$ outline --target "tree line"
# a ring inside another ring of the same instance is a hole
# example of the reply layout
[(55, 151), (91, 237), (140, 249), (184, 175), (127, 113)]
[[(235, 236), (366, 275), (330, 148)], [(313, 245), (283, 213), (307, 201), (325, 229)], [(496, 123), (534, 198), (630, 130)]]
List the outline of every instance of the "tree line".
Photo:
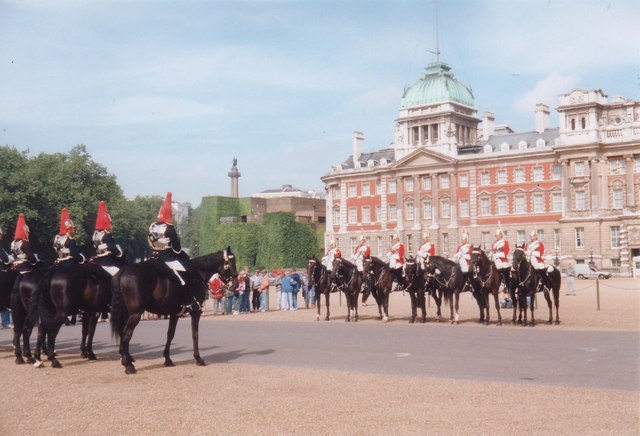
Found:
[[(113, 223), (112, 234), (130, 262), (141, 259), (149, 253), (147, 238), (149, 224), (155, 220), (163, 200), (162, 196), (137, 196), (132, 200), (126, 199), (114, 175), (109, 173), (106, 167), (94, 161), (84, 145), (78, 145), (68, 153), (39, 154), (31, 157), (28, 151), (20, 151), (10, 146), (0, 146), (0, 225), (5, 235), (0, 245), (7, 250), (12, 239), (18, 214), (24, 213), (30, 229), (30, 239), (34, 249), (44, 260), (51, 261), (55, 255), (52, 244), (59, 227), (60, 210), (66, 206), (76, 227), (75, 237), (86, 255), (93, 255), (94, 251), (91, 240), (99, 201), (105, 200)], [(293, 213), (278, 212), (265, 214), (260, 222), (240, 223), (223, 225), (218, 221), (221, 216), (246, 216), (252, 213), (248, 199), (215, 196), (204, 198), (200, 206), (190, 212), (186, 221), (178, 225), (183, 245), (194, 256), (211, 253), (230, 245), (237, 257), (238, 265), (273, 269), (292, 266), (303, 267), (311, 255), (319, 256), (322, 236), (307, 223), (296, 222)]]

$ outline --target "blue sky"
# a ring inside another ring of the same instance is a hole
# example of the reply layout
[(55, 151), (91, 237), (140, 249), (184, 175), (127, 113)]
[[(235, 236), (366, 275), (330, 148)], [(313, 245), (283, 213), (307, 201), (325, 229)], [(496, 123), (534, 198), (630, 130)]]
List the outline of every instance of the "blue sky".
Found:
[[(127, 196), (173, 193), (174, 199), (198, 205), (203, 195), (229, 195), (228, 171), (234, 156), (239, 160), (241, 197), (288, 183), (303, 189), (324, 189), (320, 177), (351, 154), (351, 137), (354, 129), (364, 132), (366, 152), (390, 146), (403, 89), (419, 79), (426, 65), (435, 60), (436, 37), (433, 1), (202, 1), (0, 0), (0, 144), (36, 153), (67, 152), (77, 144), (85, 144), (92, 157), (113, 172)], [(440, 59), (450, 64), (457, 78), (473, 88), (479, 116), (487, 109), (495, 113), (497, 123), (506, 123), (519, 132), (534, 129), (534, 105), (540, 101), (556, 108), (558, 94), (577, 88), (602, 89), (605, 93), (640, 100), (640, 2), (611, 0), (559, 1), (452, 1), (440, 1)], [(557, 126), (557, 116), (552, 112), (552, 126)]]

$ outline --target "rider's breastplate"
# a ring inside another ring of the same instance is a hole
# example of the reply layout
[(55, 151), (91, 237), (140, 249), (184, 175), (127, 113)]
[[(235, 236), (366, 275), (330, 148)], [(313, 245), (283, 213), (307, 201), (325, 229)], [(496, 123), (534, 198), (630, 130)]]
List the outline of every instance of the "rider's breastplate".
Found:
[(165, 235), (167, 230), (167, 226), (164, 222), (159, 224), (155, 223), (150, 226), (149, 231), (149, 240), (151, 247), (155, 250), (161, 251), (170, 248), (170, 238)]
[(23, 251), (22, 248), (23, 240), (20, 240), (16, 241), (12, 241), (11, 245), (11, 249), (16, 255), (17, 260), (21, 260), (22, 261), (26, 260), (27, 256), (26, 255)]
[(57, 235), (54, 239), (54, 248), (56, 251), (58, 258), (61, 259), (66, 258), (70, 256), (70, 250), (66, 247), (66, 243), (68, 238), (66, 235)]
[(95, 231), (92, 239), (96, 248), (96, 251), (98, 255), (107, 253), (108, 251), (108, 246), (106, 243), (102, 242), (104, 237), (107, 233), (103, 230), (99, 230), (101, 231)]

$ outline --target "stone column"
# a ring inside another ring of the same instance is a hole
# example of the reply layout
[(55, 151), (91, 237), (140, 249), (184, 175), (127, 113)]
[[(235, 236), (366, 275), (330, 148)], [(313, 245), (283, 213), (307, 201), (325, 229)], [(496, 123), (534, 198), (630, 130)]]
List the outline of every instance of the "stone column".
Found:
[(449, 228), (458, 228), (457, 217), (457, 176), (456, 178), (457, 172), (454, 168), (449, 173), (450, 197), (451, 195), (450, 208), (450, 223)]
[(233, 165), (228, 174), (230, 178), (230, 197), (235, 198), (239, 197), (238, 183), (238, 179), (241, 175), (236, 165), (237, 161), (234, 157)]
[(608, 173), (608, 162), (606, 158), (602, 157), (599, 160), (599, 164), (600, 170), (598, 173), (598, 180), (597, 182), (600, 195), (600, 210), (610, 208), (609, 202), (609, 198)]
[(412, 229), (420, 233), (421, 227), (422, 229), (420, 216), (421, 214), (421, 206), (420, 199), (421, 201), (420, 193), (421, 189), (420, 182), (420, 178), (417, 174), (413, 176), (414, 192), (414, 220), (413, 224)]
[(396, 177), (396, 188), (397, 202), (396, 206), (397, 210), (397, 218), (396, 222), (397, 222), (396, 228), (402, 239), (403, 235), (400, 233), (404, 231), (404, 220), (403, 209), (404, 211), (403, 202), (403, 177)]
[(432, 229), (439, 229), (440, 225), (439, 210), (439, 201), (437, 189), (438, 179), (438, 175), (431, 173), (432, 185), (432, 225), (429, 227)]
[(381, 225), (381, 229), (383, 232), (387, 230), (388, 214), (387, 216), (388, 211), (387, 190), (387, 178), (384, 176), (380, 176), (380, 187), (381, 193), (380, 191), (381, 205), (381, 217), (377, 217), (380, 221)]
[(348, 210), (347, 209), (347, 191), (348, 187), (346, 181), (342, 180), (340, 183), (340, 220), (338, 233), (343, 233), (346, 231), (347, 225)]
[(597, 157), (589, 160), (590, 166), (590, 181), (589, 185), (590, 195), (590, 208), (593, 216), (598, 216), (600, 213), (600, 204), (601, 194), (599, 188), (599, 182), (600, 170)]
[(561, 167), (561, 182), (562, 204), (562, 217), (566, 217), (567, 212), (570, 210), (570, 188), (569, 173), (570, 169), (568, 160), (564, 159), (560, 161)]
[(626, 155), (625, 158), (626, 163), (625, 167), (626, 183), (626, 207), (631, 208), (635, 207), (636, 203), (636, 198), (634, 190), (634, 163), (632, 155)]

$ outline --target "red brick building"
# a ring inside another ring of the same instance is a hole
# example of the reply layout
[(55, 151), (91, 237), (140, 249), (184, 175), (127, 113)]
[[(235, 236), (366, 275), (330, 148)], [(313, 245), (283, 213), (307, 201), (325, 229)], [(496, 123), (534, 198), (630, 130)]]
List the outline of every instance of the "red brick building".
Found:
[(351, 156), (322, 177), (327, 189), (326, 209), (327, 225), (326, 240), (335, 239), (343, 250), (352, 250), (361, 234), (368, 239), (374, 255), (385, 255), (395, 232), (403, 238), (407, 251), (416, 253), (422, 235), (428, 231), (439, 255), (453, 256), (463, 231), (470, 233), (471, 242), (489, 247), (497, 227), (501, 226), (512, 245), (528, 241), (529, 232), (536, 230), (545, 244), (545, 261), (553, 264), (557, 258), (586, 262), (624, 274), (630, 274), (633, 256), (640, 256), (640, 102), (614, 97), (610, 100), (601, 90), (574, 90), (561, 96), (557, 111), (559, 128), (550, 128), (550, 110), (545, 104), (538, 104), (535, 110), (535, 129), (518, 134), (505, 126), (496, 125), (493, 113), (485, 112), (482, 119), (478, 118), (471, 90), (455, 78), (446, 64), (437, 62), (428, 67), (424, 76), (404, 92), (395, 126), (394, 141), (390, 148), (369, 152), (364, 152), (364, 134), (354, 131)]

